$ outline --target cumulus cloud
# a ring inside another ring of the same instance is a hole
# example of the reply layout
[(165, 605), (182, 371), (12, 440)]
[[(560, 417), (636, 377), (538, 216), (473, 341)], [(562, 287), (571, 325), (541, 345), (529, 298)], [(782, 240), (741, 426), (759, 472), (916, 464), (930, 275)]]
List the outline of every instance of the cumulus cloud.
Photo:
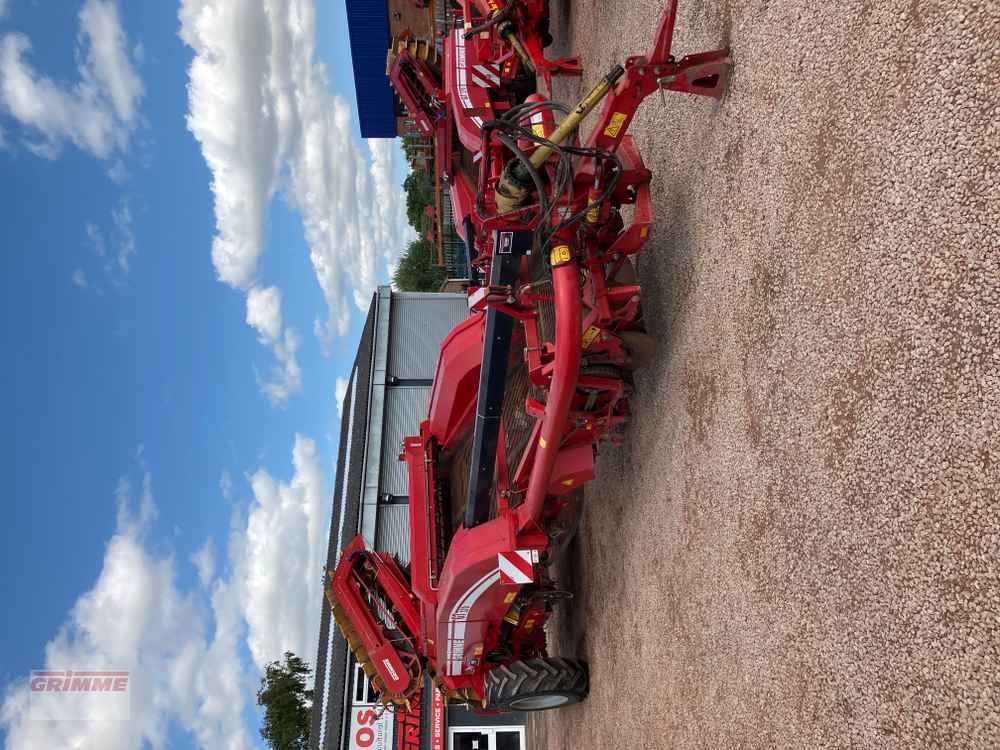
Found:
[[(170, 724), (178, 724), (193, 736), (199, 748), (237, 750), (255, 746), (243, 716), (264, 665), (290, 650), (309, 660), (318, 633), (329, 507), (315, 442), (296, 434), (292, 451), (292, 477), (284, 481), (261, 468), (247, 478), (254, 498), (247, 509), (234, 509), (223, 571), (219, 570), (212, 540), (207, 540), (191, 558), (199, 577), (199, 585), (187, 592), (179, 585), (173, 557), (156, 553), (152, 536), (157, 515), (152, 479), (139, 453), (140, 484), (125, 476), (116, 485), (117, 527), (106, 548), (101, 571), (94, 585), (76, 601), (60, 631), (46, 645), (43, 668), (129, 669), (132, 673), (131, 722), (46, 722), (29, 720), (27, 676), (7, 685), (0, 706), (0, 722), (9, 750), (74, 747), (130, 750), (166, 748)], [(225, 471), (220, 482), (222, 493), (232, 495), (232, 477)], [(241, 659), (244, 647), (251, 653), (252, 665)]]
[(276, 406), (284, 406), (292, 396), (302, 390), (302, 372), (296, 356), (302, 342), (295, 328), (287, 328), (282, 337), (268, 342), (277, 361), (266, 378), (258, 377), (258, 385), (266, 397)]
[(67, 141), (100, 159), (107, 159), (127, 150), (130, 134), (138, 126), (140, 119), (138, 108), (144, 89), (133, 62), (128, 39), (122, 28), (117, 5), (109, 0), (86, 0), (80, 12), (77, 51), (79, 79), (74, 85), (59, 83), (38, 72), (31, 63), (32, 42), (26, 35), (14, 32), (0, 37), (0, 106), (25, 129), (29, 151), (45, 158), (56, 158)]
[(9, 685), (0, 708), (0, 723), (7, 735), (7, 748), (18, 750), (45, 747), (98, 747), (108, 750), (136, 750), (141, 747), (165, 748), (170, 722), (175, 721), (192, 733), (203, 747), (239, 749), (253, 746), (242, 716), (246, 695), (252, 687), (237, 655), (232, 616), (238, 609), (227, 597), (226, 586), (218, 586), (210, 604), (215, 628), (209, 629), (206, 609), (191, 595), (178, 589), (173, 560), (150, 552), (147, 537), (156, 514), (149, 472), (143, 475), (141, 496), (135, 508), (131, 482), (124, 477), (117, 486), (118, 514), (117, 529), (107, 545), (100, 574), (93, 587), (77, 600), (60, 630), (45, 648), (44, 667), (50, 669), (76, 668), (130, 670), (132, 675), (131, 721), (33, 721), (28, 718), (26, 679)]
[(238, 582), (238, 593), (248, 627), (247, 643), (255, 665), (260, 668), (287, 650), (306, 656), (314, 648), (319, 619), (328, 517), (323, 480), (315, 441), (296, 434), (292, 454), (294, 474), (289, 483), (278, 480), (261, 468), (249, 478), (254, 500), (248, 515), (245, 531), (233, 551), (234, 582)]
[(266, 341), (274, 341), (281, 335), (282, 325), (282, 297), (280, 289), (274, 286), (265, 288), (255, 286), (248, 291), (246, 299), (246, 322), (258, 331), (261, 337)]
[(276, 361), (267, 378), (257, 377), (260, 389), (274, 405), (283, 405), (302, 388), (302, 372), (296, 356), (301, 342), (297, 331), (291, 327), (283, 329), (282, 300), (281, 290), (273, 286), (265, 288), (254, 286), (248, 290), (246, 300), (246, 322), (257, 331), (262, 343), (270, 347)]
[(180, 12), (181, 37), (196, 53), (189, 71), (189, 128), (199, 142), (211, 172), (217, 230), (212, 249), (212, 260), (220, 280), (240, 289), (251, 289), (264, 245), (267, 210), (274, 193), (282, 189), (289, 203), (300, 211), (313, 268), (327, 305), (327, 312), (313, 327), (325, 345), (347, 331), (353, 302), (365, 310), (377, 280), (379, 264), (391, 264), (412, 235), (405, 218), (405, 206), (392, 176), (398, 167), (399, 149), (393, 142), (370, 142), (368, 154), (354, 136), (349, 107), (343, 99), (331, 92), (326, 68), (315, 60), (315, 9), (312, 0), (183, 0)]

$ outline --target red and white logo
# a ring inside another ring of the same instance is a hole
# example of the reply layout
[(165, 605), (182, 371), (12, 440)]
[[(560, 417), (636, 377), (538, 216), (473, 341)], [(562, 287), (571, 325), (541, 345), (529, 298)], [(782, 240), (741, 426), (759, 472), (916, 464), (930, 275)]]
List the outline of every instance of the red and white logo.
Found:
[(388, 658), (383, 659), (383, 664), (386, 668), (393, 680), (398, 681), (399, 677), (391, 662)]
[(535, 582), (534, 566), (538, 561), (538, 550), (515, 550), (498, 554), (498, 564), (500, 575), (500, 584), (505, 585), (521, 585)]
[(41, 671), (31, 671), (29, 682), (29, 718), (33, 720), (130, 720), (131, 676), (130, 671), (99, 671), (77, 670)]

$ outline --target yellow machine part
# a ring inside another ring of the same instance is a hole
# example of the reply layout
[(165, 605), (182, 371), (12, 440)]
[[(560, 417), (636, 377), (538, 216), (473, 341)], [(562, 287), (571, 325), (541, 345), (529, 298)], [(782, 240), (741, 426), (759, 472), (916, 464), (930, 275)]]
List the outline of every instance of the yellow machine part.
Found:
[(379, 675), (360, 639), (343, 610), (329, 595), (333, 617), (356, 659), (368, 678), (373, 689), (378, 693), (381, 703), (386, 706), (392, 704), (403, 708), (407, 711), (411, 710), (411, 693), (421, 685), (420, 674), (411, 680), (412, 689), (406, 693), (398, 693), (387, 691), (384, 681)]
[(398, 52), (406, 50), (414, 57), (425, 61), (433, 65), (438, 64), (438, 53), (435, 45), (427, 40), (410, 38), (404, 39), (393, 37), (387, 53), (386, 68), (386, 76), (390, 73)]

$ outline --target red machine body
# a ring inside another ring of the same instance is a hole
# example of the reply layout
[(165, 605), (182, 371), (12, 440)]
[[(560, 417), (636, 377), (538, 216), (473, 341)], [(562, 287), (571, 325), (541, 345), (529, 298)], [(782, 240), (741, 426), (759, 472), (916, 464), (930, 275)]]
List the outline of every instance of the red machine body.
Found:
[(391, 49), (388, 74), (393, 85), (423, 135), (434, 137), (436, 170), (446, 183), (456, 219), (455, 230), (464, 240), (467, 233), (462, 218), (472, 214), (476, 192), (475, 163), (480, 148), (482, 127), (539, 88), (551, 90), (551, 75), (580, 75), (582, 71), (577, 57), (549, 61), (543, 53), (548, 33), (547, 3), (540, 0), (511, 0), (510, 4), (466, 1), (463, 5), (467, 22), (449, 32), (444, 41), (440, 69), (406, 49), (407, 34), (401, 39), (397, 49)]
[[(544, 96), (517, 105), (504, 93), (505, 83), (470, 79), (470, 71), (487, 59), (517, 67), (518, 59), (502, 49), (492, 29), (472, 41), (456, 30), (445, 46), (444, 98), (448, 114), (433, 123), (449, 155), (475, 152), (449, 174), (476, 265), (488, 281), (469, 290), (470, 317), (455, 327), (442, 343), (426, 420), (401, 447), (409, 478), (411, 565), (408, 575), (388, 555), (365, 550), (360, 536), (345, 550), (328, 586), (338, 621), (386, 703), (404, 704), (426, 668), (451, 699), (488, 711), (551, 708), (586, 695), (586, 669), (575, 661), (548, 656), (544, 627), (554, 602), (563, 596), (547, 568), (572, 526), (582, 485), (593, 478), (596, 445), (617, 442), (629, 414), (629, 373), (649, 345), (641, 317), (640, 294), (631, 259), (647, 242), (651, 224), (650, 176), (627, 129), (640, 103), (651, 93), (665, 89), (714, 97), (722, 96), (730, 65), (726, 49), (695, 55), (676, 62), (670, 52), (677, 0), (670, 0), (661, 18), (650, 54), (630, 58), (606, 79), (603, 108), (588, 139), (544, 160), (538, 185), (553, 193), (547, 202), (541, 192), (513, 210), (499, 212), (496, 199), (518, 149), (521, 161), (547, 144), (556, 124)], [(570, 179), (561, 171), (573, 157), (577, 160)], [(502, 113), (520, 105), (510, 122)], [(634, 206), (627, 222), (620, 208)]]

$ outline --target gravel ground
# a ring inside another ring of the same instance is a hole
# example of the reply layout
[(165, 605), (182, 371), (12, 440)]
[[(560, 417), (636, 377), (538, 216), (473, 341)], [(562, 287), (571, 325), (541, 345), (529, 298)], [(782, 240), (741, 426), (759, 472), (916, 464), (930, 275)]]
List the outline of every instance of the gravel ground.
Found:
[[(653, 174), (657, 224), (640, 264), (648, 326), (661, 343), (658, 362), (638, 377), (637, 413), (623, 449), (604, 452), (566, 575), (578, 593), (571, 608), (550, 626), (558, 650), (590, 659), (592, 695), (583, 705), (531, 717), (532, 748), (1000, 748), (1000, 454), (1000, 5), (997, 1), (946, 3), (681, 0), (675, 48), (680, 54), (730, 44), (737, 67), (724, 102), (668, 93), (668, 108), (649, 100), (632, 128)], [(553, 0), (556, 36), (585, 55), (588, 87), (615, 62), (646, 49), (663, 0)], [(556, 93), (571, 100), (581, 88), (563, 83)]]

